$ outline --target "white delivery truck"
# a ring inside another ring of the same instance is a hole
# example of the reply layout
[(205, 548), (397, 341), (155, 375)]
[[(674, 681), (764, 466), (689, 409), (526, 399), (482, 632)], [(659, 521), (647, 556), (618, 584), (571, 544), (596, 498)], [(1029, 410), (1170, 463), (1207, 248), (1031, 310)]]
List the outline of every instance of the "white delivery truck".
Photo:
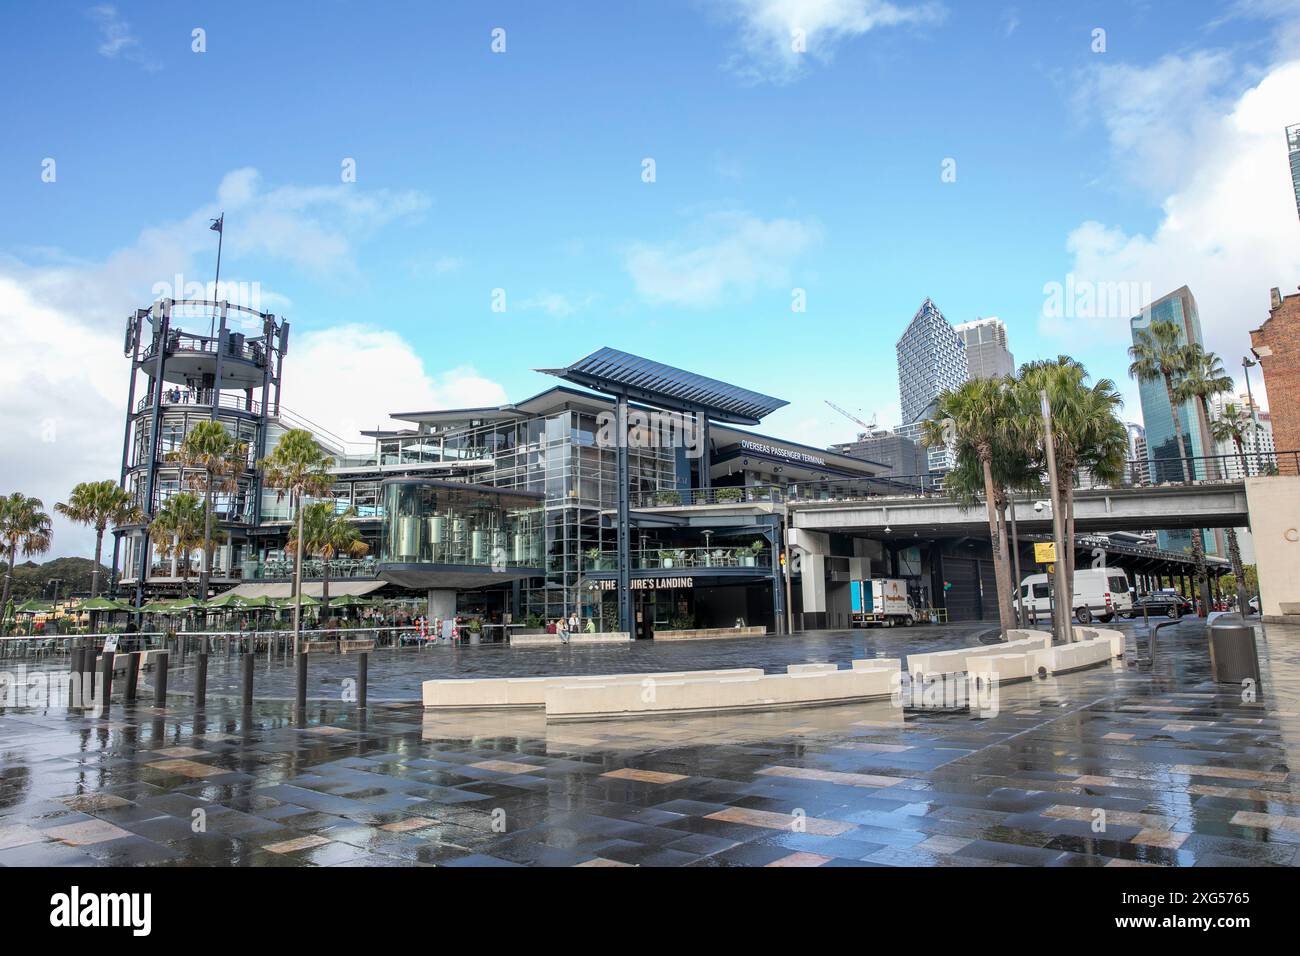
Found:
[(910, 626), (919, 620), (919, 612), (912, 603), (906, 587), (906, 582), (900, 579), (872, 579), (851, 582), (851, 621), (854, 626), (895, 625)]
[[(1075, 570), (1072, 600), (1074, 617), (1081, 624), (1088, 624), (1095, 618), (1107, 624), (1117, 616), (1130, 612), (1133, 605), (1132, 591), (1125, 570), (1118, 568), (1088, 568)], [(1027, 612), (1032, 611), (1041, 619), (1050, 614), (1053, 599), (1049, 592), (1049, 580), (1047, 574), (1036, 574), (1025, 577), (1021, 584), (1021, 598)]]

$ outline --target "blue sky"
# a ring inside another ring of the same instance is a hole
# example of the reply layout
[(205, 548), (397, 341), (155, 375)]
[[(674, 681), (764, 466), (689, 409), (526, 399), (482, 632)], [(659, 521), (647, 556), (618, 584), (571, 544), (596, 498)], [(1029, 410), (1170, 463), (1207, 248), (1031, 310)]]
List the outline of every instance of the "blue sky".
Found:
[[(886, 3), (875, 0), (662, 0), (612, 3), (65, 3), (6, 5), (0, 15), (6, 149), (0, 152), (0, 339), (7, 352), (76, 342), (73, 358), (53, 365), (36, 350), (0, 381), (0, 401), (46, 428), (47, 462), (0, 468), (0, 486), (26, 481), (52, 501), (63, 493), (69, 441), (86, 471), (114, 473), (126, 370), (119, 348), (122, 320), (162, 280), (210, 281), (216, 246), (206, 218), (227, 212), (223, 279), (259, 283), (266, 304), (295, 325), (285, 404), (336, 431), (376, 425), (386, 410), (526, 396), (549, 384), (529, 369), (563, 364), (607, 344), (792, 400), (763, 430), (814, 444), (849, 439), (856, 428), (822, 404), (825, 398), (893, 425), (898, 410), (894, 341), (926, 295), (955, 323), (993, 314), (1006, 321), (1017, 361), (1069, 351), (1099, 374), (1124, 379), (1125, 316), (1044, 316), (1045, 285), (1067, 279), (1138, 283), (1158, 297), (1186, 281), (1199, 299), (1209, 344), (1235, 365), (1267, 309), (1268, 288), (1300, 282), (1300, 254), (1281, 126), (1300, 120), (1295, 0), (1244, 0), (1240, 3)], [(0, 441), (30, 441), (36, 425), (12, 425)], [(790, 52), (792, 29), (805, 30), (807, 53)], [(807, 312), (791, 311), (792, 289), (806, 290)], [(505, 29), (505, 53), (491, 51), (493, 29)], [(506, 312), (492, 312), (493, 289), (505, 290)], [(346, 159), (355, 160), (356, 182), (340, 181)], [(205, 30), (206, 51), (192, 51), (194, 28)], [(56, 181), (42, 181), (43, 160), (55, 160)], [(954, 183), (940, 176), (946, 159), (956, 160)], [(654, 160), (654, 182), (643, 182), (643, 160)]]

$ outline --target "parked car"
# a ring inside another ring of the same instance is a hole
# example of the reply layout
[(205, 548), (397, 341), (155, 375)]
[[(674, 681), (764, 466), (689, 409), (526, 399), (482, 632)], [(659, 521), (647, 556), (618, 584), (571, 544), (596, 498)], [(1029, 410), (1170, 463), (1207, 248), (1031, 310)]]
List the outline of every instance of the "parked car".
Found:
[(1162, 591), (1139, 596), (1134, 599), (1132, 610), (1122, 616), (1133, 618), (1143, 615), (1144, 608), (1147, 614), (1163, 614), (1172, 618), (1195, 613), (1195, 606), (1192, 601), (1175, 592)]

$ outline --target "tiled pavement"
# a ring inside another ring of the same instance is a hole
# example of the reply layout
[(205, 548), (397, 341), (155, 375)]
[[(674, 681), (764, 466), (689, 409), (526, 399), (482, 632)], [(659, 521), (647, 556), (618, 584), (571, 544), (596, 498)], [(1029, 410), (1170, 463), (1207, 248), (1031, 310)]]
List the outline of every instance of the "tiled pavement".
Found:
[[(547, 725), (539, 712), (424, 713), (417, 705), (387, 702), (360, 716), (350, 705), (317, 701), (296, 717), (285, 703), (260, 703), (247, 720), (231, 700), (215, 699), (198, 719), (180, 697), (165, 712), (115, 705), (107, 719), (52, 709), (0, 711), (0, 865), (682, 865), (705, 866), (1291, 865), (1300, 862), (1300, 699), (1300, 632), (1271, 625), (1263, 646), (1265, 694), (1246, 703), (1237, 689), (1210, 684), (1202, 627), (1192, 621), (1164, 631), (1155, 670), (1129, 659), (1113, 666), (1000, 688), (999, 713), (985, 720), (965, 713), (902, 714), (887, 703), (679, 719)], [(861, 655), (863, 639), (885, 654), (962, 643), (951, 636), (899, 631), (720, 642), (696, 649), (714, 667), (717, 660), (842, 659)], [(635, 648), (672, 670), (680, 664), (675, 644)]]

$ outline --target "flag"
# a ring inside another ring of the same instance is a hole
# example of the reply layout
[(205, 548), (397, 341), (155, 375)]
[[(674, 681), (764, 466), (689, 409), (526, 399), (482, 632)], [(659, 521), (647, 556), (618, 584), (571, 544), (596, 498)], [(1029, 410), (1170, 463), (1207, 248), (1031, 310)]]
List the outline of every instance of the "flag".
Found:
[(210, 225), (210, 229), (219, 233), (223, 233), (224, 216), (224, 212), (219, 218), (212, 220), (212, 224)]

